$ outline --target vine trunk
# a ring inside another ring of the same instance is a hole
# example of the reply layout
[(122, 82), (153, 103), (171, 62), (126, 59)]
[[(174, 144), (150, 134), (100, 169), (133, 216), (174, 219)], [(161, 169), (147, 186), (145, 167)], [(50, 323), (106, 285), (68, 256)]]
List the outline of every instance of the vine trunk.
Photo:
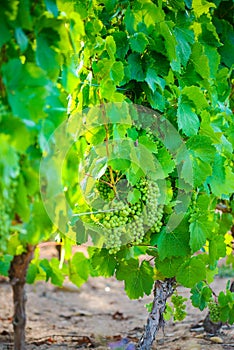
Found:
[(148, 317), (144, 332), (137, 346), (137, 350), (150, 350), (155, 339), (156, 335), (160, 328), (164, 328), (165, 321), (164, 320), (163, 314), (165, 310), (167, 298), (173, 294), (175, 283), (175, 278), (168, 278), (163, 281), (157, 280), (154, 286), (154, 297), (153, 302), (152, 309)]
[(35, 247), (27, 245), (27, 251), (19, 255), (14, 256), (13, 260), (12, 260), (9, 272), (10, 284), (11, 282), (13, 292), (14, 314), (13, 318), (14, 340), (14, 350), (26, 350), (25, 343), (25, 336), (26, 314), (26, 309), (25, 311), (27, 297), (26, 296), (25, 286), (26, 280), (26, 275), (29, 264), (32, 258)]

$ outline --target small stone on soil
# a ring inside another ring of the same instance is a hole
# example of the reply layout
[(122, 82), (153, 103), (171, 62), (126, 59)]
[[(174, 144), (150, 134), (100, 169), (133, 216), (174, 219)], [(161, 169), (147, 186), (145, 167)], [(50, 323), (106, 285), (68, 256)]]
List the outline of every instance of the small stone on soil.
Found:
[(223, 339), (219, 337), (215, 336), (217, 337), (211, 337), (210, 340), (215, 343), (222, 344), (223, 343)]

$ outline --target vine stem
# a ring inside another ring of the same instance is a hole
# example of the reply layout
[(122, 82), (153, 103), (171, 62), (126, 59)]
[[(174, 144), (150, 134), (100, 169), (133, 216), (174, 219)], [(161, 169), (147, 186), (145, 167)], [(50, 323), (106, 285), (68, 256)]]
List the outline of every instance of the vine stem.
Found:
[(160, 328), (164, 329), (165, 322), (164, 319), (163, 314), (165, 310), (166, 306), (166, 302), (168, 298), (173, 294), (175, 287), (175, 278), (168, 278), (163, 281), (157, 280), (154, 286), (154, 297), (153, 302), (152, 309), (148, 317), (146, 326), (145, 327), (143, 335), (139, 341), (137, 346), (137, 350), (150, 350), (157, 334)]
[[(108, 125), (105, 123), (104, 125), (106, 133), (105, 143), (106, 145), (106, 150), (107, 158), (111, 157), (110, 156), (109, 149), (109, 136)], [(116, 197), (117, 197), (117, 189), (116, 189), (114, 177), (112, 168), (111, 169), (111, 166), (108, 167), (110, 172), (111, 187), (112, 187)], [(105, 112), (103, 107), (102, 106), (102, 111), (103, 119), (105, 119)]]
[[(106, 184), (110, 187), (113, 188), (113, 185), (110, 183), (104, 180), (100, 179), (98, 179), (99, 181)], [(84, 174), (89, 177), (93, 178), (95, 177), (87, 173)]]
[(214, 291), (210, 286), (206, 280), (204, 280), (204, 281), (206, 285), (210, 290), (211, 291), (213, 296), (214, 296), (215, 300), (217, 300), (218, 296), (217, 295)]
[[(117, 191), (116, 190), (114, 177), (113, 172), (111, 167), (109, 165), (108, 169), (109, 167), (110, 175), (111, 185), (114, 191), (114, 192), (116, 196)], [(110, 154), (109, 153), (109, 142), (108, 144), (109, 136), (108, 127), (105, 123), (106, 137), (106, 141), (105, 139), (106, 145), (106, 150), (107, 156), (109, 159)]]
[(25, 341), (25, 336), (26, 314), (25, 308), (27, 298), (26, 297), (25, 287), (26, 279), (26, 275), (29, 264), (33, 256), (35, 246), (28, 245), (26, 252), (19, 255), (15, 255), (13, 259), (9, 270), (9, 274), (10, 282), (12, 286), (13, 293), (14, 311), (13, 321), (14, 337), (14, 350), (26, 350)]

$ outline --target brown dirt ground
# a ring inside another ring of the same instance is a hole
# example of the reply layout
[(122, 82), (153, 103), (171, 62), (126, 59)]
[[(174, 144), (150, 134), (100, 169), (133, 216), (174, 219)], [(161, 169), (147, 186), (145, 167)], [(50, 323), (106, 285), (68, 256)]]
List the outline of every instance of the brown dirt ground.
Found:
[[(108, 343), (117, 341), (122, 338), (128, 338), (134, 343), (141, 336), (147, 317), (145, 304), (152, 301), (152, 295), (139, 300), (129, 300), (124, 291), (123, 283), (112, 278), (107, 279), (99, 277), (97, 278), (90, 278), (88, 282), (79, 289), (69, 282), (65, 283), (63, 288), (57, 288), (49, 283), (39, 282), (34, 285), (27, 285), (27, 320), (26, 333), (28, 350), (37, 349), (43, 350), (50, 349), (54, 350), (73, 349), (87, 349), (92, 348), (102, 350), (109, 349)], [(219, 335), (223, 343), (219, 344), (212, 341), (209, 335), (205, 334), (202, 326), (195, 331), (191, 331), (192, 326), (200, 324), (206, 314), (206, 311), (201, 312), (192, 308), (188, 299), (187, 306), (187, 316), (184, 321), (177, 323), (171, 321), (167, 322), (164, 335), (161, 330), (157, 336), (153, 349), (188, 350), (211, 350), (234, 349), (234, 327), (223, 326)], [(13, 335), (12, 328), (12, 296), (11, 287), (5, 279), (0, 284), (0, 350), (13, 349), (12, 344)], [(224, 278), (216, 278), (212, 286), (216, 292), (224, 288), (228, 279)], [(189, 293), (186, 289), (179, 287), (180, 294), (189, 299)], [(46, 254), (51, 255), (51, 248)]]

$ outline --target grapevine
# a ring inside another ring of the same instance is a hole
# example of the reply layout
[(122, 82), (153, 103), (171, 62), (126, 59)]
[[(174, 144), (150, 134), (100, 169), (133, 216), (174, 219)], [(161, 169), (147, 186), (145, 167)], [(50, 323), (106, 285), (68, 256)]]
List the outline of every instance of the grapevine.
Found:
[[(23, 292), (25, 277), (32, 252), (37, 244), (60, 232), (63, 237), (64, 257), (59, 264), (45, 261), (46, 279), (62, 284), (61, 271), (68, 272), (70, 280), (79, 287), (91, 275), (90, 262), (98, 275), (113, 276), (124, 282), (127, 295), (136, 299), (150, 294), (155, 284), (153, 311), (141, 349), (150, 349), (157, 329), (162, 326), (164, 306), (174, 287), (174, 282), (193, 290), (192, 304), (202, 310), (209, 304), (211, 319), (233, 324), (233, 294), (227, 293), (210, 302), (212, 293), (203, 281), (213, 282), (219, 259), (227, 257), (226, 261), (234, 265), (231, 242), (233, 234), (233, 131), (232, 127), (233, 97), (232, 59), (230, 53), (233, 49), (233, 36), (232, 1), (132, 1), (32, 1), (14, 0), (2, 5), (0, 43), (0, 175), (0, 258), (11, 255), (12, 261), (10, 274), (13, 286), (15, 314), (14, 319), (15, 334), (20, 335), (14, 349), (24, 349), (25, 314), (18, 313), (17, 307), (24, 309), (25, 299)], [(94, 247), (90, 247), (89, 258), (78, 254), (72, 255), (71, 242), (88, 243), (91, 236)], [(175, 319), (182, 320), (185, 312), (183, 298), (176, 295), (171, 299), (174, 303)], [(33, 283), (38, 277), (39, 269), (34, 262), (30, 266), (28, 279)], [(24, 270), (20, 279), (16, 273), (17, 262), (25, 258)], [(66, 150), (67, 138), (77, 145)], [(15, 258), (18, 243), (23, 253)], [(14, 292), (18, 282), (20, 294)], [(13, 227), (14, 219), (21, 225)], [(77, 177), (77, 165), (82, 174)], [(69, 162), (63, 159), (70, 153)], [(161, 313), (155, 318), (157, 307)], [(222, 211), (223, 203), (229, 210)], [(62, 269), (68, 260), (68, 268)], [(190, 202), (192, 190), (195, 194)], [(21, 165), (19, 177), (19, 158)]]

